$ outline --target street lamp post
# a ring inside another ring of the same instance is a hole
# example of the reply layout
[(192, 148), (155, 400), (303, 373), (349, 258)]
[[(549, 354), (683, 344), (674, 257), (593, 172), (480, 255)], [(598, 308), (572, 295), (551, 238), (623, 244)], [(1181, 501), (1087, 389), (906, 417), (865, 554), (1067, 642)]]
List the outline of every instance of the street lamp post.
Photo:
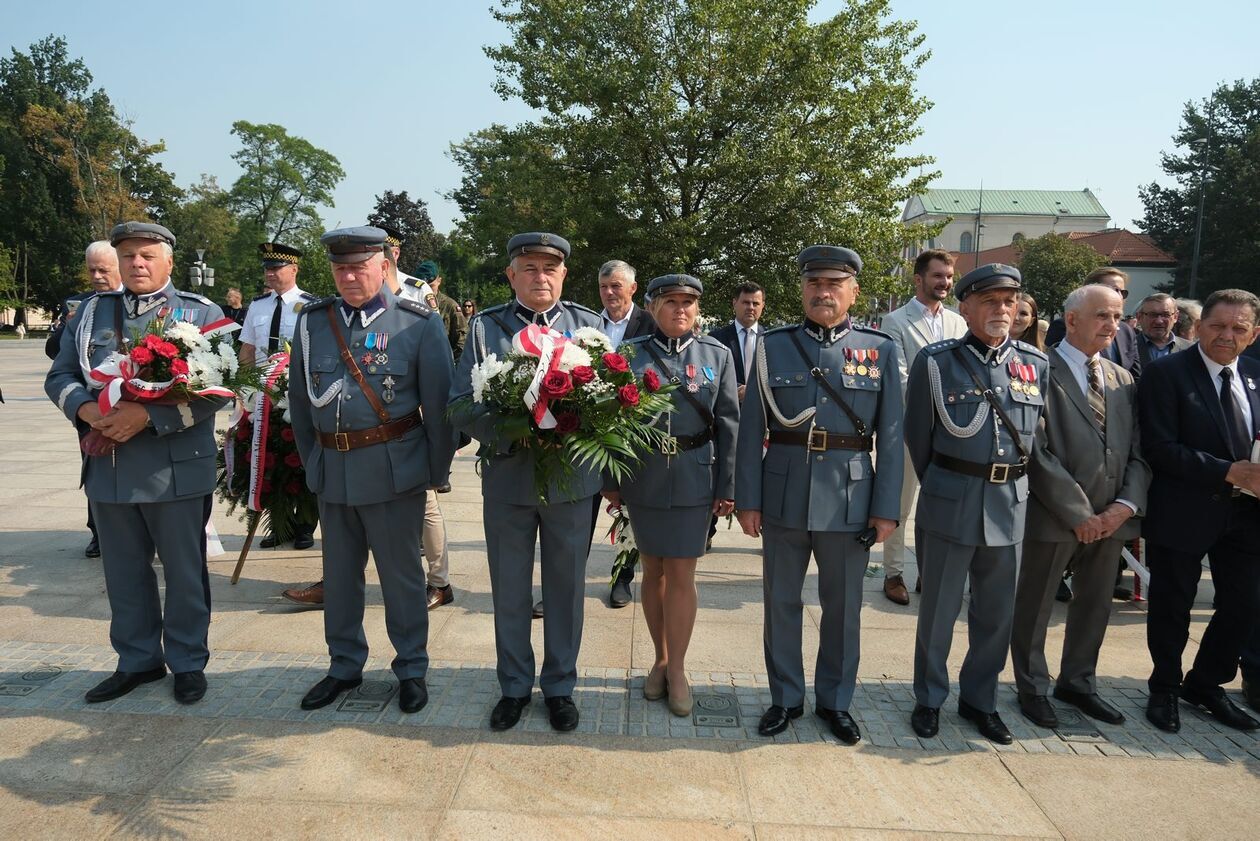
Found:
[(1199, 263), (1201, 250), (1201, 242), (1205, 202), (1205, 192), (1206, 176), (1213, 126), (1214, 111), (1210, 102), (1208, 116), (1207, 133), (1206, 137), (1192, 141), (1191, 145), (1198, 147), (1201, 152), (1201, 159), (1199, 171), (1199, 197), (1189, 285), (1189, 297), (1193, 299), (1196, 295)]
[(214, 286), (214, 268), (207, 266), (204, 260), (205, 249), (197, 249), (197, 262), (189, 267), (189, 279), (190, 283), (194, 288), (203, 285), (210, 287)]

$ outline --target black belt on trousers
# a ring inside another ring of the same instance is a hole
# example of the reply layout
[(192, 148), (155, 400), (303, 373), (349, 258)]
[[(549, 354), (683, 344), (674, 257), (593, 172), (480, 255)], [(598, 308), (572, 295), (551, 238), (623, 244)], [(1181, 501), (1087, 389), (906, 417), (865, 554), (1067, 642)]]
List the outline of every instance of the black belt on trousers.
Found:
[(870, 452), (873, 448), (873, 440), (870, 436), (834, 433), (816, 428), (810, 431), (773, 430), (769, 432), (769, 442), (774, 443), (808, 447), (810, 451), (822, 451), (836, 449), (863, 451)]
[(666, 455), (678, 452), (694, 450), (710, 442), (713, 436), (712, 428), (708, 428), (699, 433), (692, 435), (675, 435), (663, 445), (662, 450)]
[(1005, 464), (999, 463), (981, 463), (960, 459), (941, 453), (933, 453), (932, 462), (937, 465), (951, 471), (982, 478), (992, 483), (1001, 484), (1014, 481), (1026, 474), (1027, 470), (1027, 465), (1023, 463)]

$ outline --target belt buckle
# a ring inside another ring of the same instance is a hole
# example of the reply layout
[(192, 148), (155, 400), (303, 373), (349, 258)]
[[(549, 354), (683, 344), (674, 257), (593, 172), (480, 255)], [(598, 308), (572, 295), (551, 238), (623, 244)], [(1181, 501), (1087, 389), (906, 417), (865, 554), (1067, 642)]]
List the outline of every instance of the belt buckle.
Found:
[(662, 454), (669, 456), (673, 456), (678, 454), (678, 448), (677, 439), (672, 436), (668, 436), (661, 444), (660, 450)]
[(990, 469), (988, 481), (992, 483), (1006, 483), (1009, 479), (1009, 475), (1012, 465), (995, 463), (990, 465)]
[(334, 433), (334, 439), (335, 447), (338, 452), (347, 452), (350, 448), (349, 443), (348, 434), (344, 432)]
[[(823, 429), (810, 429), (807, 447), (810, 452), (824, 452), (827, 450), (828, 438), (828, 432)], [(818, 436), (821, 436), (820, 440)]]

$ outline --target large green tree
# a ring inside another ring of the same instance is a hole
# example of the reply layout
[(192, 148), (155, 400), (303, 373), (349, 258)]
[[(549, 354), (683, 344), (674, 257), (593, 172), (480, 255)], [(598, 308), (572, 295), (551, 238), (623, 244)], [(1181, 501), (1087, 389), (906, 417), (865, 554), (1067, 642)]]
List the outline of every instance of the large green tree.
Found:
[(413, 273), (421, 261), (435, 258), (441, 250), (445, 238), (435, 230), (424, 200), (410, 198), (406, 191), (396, 193), (387, 189), (384, 194), (375, 197), (376, 203), (373, 211), (368, 217), (369, 225), (386, 224), (402, 233), (402, 245), (399, 260), (400, 267), (404, 272)]
[(1108, 260), (1093, 248), (1062, 235), (1049, 233), (1040, 237), (1022, 241), (1018, 263), (1025, 290), (1037, 301), (1039, 312), (1046, 317), (1061, 312), (1063, 302), (1069, 293), (1081, 284), (1087, 274), (1094, 269), (1107, 264)]
[(1175, 255), (1179, 263), (1174, 288), (1176, 294), (1188, 294), (1201, 185), (1203, 189), (1203, 217), (1196, 297), (1204, 297), (1216, 288), (1243, 287), (1260, 293), (1260, 278), (1255, 271), (1260, 262), (1260, 78), (1217, 87), (1207, 101), (1185, 103), (1181, 125), (1172, 139), (1178, 151), (1161, 154), (1161, 169), (1176, 182), (1168, 187), (1154, 182), (1140, 189), (1146, 215), (1136, 222), (1157, 244)]
[(498, 69), (497, 92), (541, 111), (541, 120), (515, 127), (491, 126), (452, 148), (465, 174), (452, 196), (465, 216), (459, 227), (490, 264), (502, 268), (504, 243), (516, 231), (545, 228), (569, 237), (574, 247), (567, 293), (595, 302), (595, 270), (607, 258), (625, 258), (647, 277), (672, 270), (699, 275), (720, 301), (739, 280), (754, 279), (770, 287), (770, 313), (788, 316), (797, 313), (795, 255), (806, 244), (828, 242), (854, 246), (867, 260), (863, 286), (880, 294), (904, 246), (925, 235), (898, 222), (899, 204), (924, 188), (934, 173), (911, 175), (931, 160), (901, 153), (929, 104), (914, 91), (915, 74), (927, 56), (913, 23), (890, 19), (888, 0), (851, 0), (840, 13), (815, 25), (807, 19), (813, 0), (504, 0), (494, 15), (508, 27), (509, 42), (486, 50)]
[(233, 123), (232, 132), (241, 141), (241, 148), (231, 156), (244, 170), (230, 190), (230, 205), (242, 222), (259, 241), (270, 240), (288, 242), (297, 231), (317, 229), (322, 225), (317, 208), (334, 206), (332, 192), (345, 174), (336, 157), (300, 137), (290, 135), (284, 127), (276, 124), (253, 124), (242, 120)]

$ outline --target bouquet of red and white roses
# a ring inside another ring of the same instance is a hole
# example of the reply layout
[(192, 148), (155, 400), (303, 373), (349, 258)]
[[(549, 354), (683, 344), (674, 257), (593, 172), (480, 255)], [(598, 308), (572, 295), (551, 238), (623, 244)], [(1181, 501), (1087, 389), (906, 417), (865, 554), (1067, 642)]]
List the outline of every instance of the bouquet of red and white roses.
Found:
[[(158, 318), (148, 324), (144, 332), (133, 335), (126, 353), (114, 352), (89, 372), (91, 380), (100, 391), (97, 401), (101, 414), (107, 414), (121, 401), (174, 404), (215, 397), (229, 398), (258, 383), (257, 372), (240, 368), (230, 335), (240, 327), (229, 318), (201, 327), (178, 319), (167, 325), (167, 318)], [(89, 455), (105, 455), (113, 451), (116, 444), (93, 429), (81, 442), (82, 450)]]
[[(513, 338), (513, 349), (501, 359), (492, 353), (471, 371), (472, 396), (456, 401), (450, 408), (452, 415), (488, 406), (493, 410), (496, 435), (532, 452), (535, 458), (535, 485), (541, 500), (552, 480), (565, 487), (580, 466), (608, 473), (615, 481), (622, 481), (646, 452), (663, 449), (669, 440), (668, 433), (652, 425), (656, 416), (674, 409), (669, 394), (678, 386), (664, 383), (651, 369), (638, 379), (628, 366), (633, 346), (624, 345), (616, 352), (608, 338), (596, 328), (582, 328), (568, 336), (538, 325), (529, 325)], [(483, 447), (481, 458), (486, 460), (491, 450)]]

